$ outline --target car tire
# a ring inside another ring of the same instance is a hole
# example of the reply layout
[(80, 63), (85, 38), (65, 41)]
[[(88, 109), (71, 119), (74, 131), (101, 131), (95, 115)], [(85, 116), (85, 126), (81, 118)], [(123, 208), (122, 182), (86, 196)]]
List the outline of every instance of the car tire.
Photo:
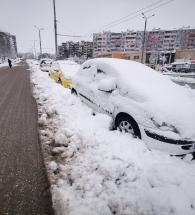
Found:
[(71, 94), (76, 95), (77, 97), (77, 92), (73, 87), (71, 90)]
[(125, 114), (120, 114), (116, 117), (115, 122), (115, 128), (122, 132), (129, 133), (133, 135), (135, 137), (141, 139), (141, 133), (137, 123), (130, 115), (123, 113)]

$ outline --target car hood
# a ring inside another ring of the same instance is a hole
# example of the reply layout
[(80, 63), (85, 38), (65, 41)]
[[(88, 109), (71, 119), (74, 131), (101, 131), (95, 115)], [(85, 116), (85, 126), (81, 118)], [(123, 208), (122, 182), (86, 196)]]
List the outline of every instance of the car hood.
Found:
[(118, 80), (118, 88), (120, 88), (123, 93), (126, 92), (126, 96), (131, 99), (135, 101), (141, 108), (143, 110), (147, 113), (147, 115), (151, 117), (154, 122), (159, 125), (165, 125), (176, 128), (182, 138), (186, 139), (187, 138), (191, 138), (195, 139), (195, 95), (192, 94), (190, 89), (185, 88), (173, 83), (169, 80), (165, 80), (163, 76), (159, 85), (155, 83), (156, 84), (151, 84), (146, 87), (143, 79), (144, 84), (130, 83), (126, 80)]

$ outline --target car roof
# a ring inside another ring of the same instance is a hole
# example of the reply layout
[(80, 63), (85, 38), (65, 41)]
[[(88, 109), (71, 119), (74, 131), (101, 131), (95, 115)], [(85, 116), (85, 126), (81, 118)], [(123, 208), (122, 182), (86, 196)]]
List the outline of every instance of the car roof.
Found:
[(170, 64), (172, 65), (178, 65), (185, 64), (189, 64), (189, 62), (184, 61), (182, 62), (174, 62)]

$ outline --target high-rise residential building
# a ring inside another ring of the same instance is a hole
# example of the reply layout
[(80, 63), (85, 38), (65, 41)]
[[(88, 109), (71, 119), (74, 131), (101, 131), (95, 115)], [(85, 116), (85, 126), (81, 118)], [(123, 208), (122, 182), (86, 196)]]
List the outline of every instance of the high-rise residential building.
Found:
[(0, 31), (0, 57), (4, 57), (15, 58), (17, 55), (17, 47), (16, 38), (15, 36), (5, 32)]
[(59, 46), (59, 54), (60, 58), (65, 58), (78, 56), (76, 57), (82, 57), (86, 59), (91, 58), (92, 58), (93, 54), (93, 43), (88, 41), (72, 42), (74, 41), (68, 41), (64, 43), (63, 42), (61, 46)]
[[(195, 50), (195, 29), (187, 29), (182, 28), (175, 30), (165, 30), (155, 29), (151, 31), (146, 32), (145, 47), (144, 49), (145, 53), (149, 55), (153, 53), (173, 53), (177, 50)], [(142, 47), (143, 35), (143, 31), (131, 31), (127, 30), (126, 32), (117, 33), (108, 31), (101, 33), (95, 33), (93, 36), (93, 45), (94, 49), (93, 52), (95, 57), (107, 55), (110, 53), (117, 52), (127, 53), (134, 52), (140, 52)]]
[(102, 55), (103, 55), (114, 52), (125, 52), (136, 51), (140, 50), (142, 42), (142, 32), (129, 31), (118, 33), (113, 32), (109, 31), (108, 31), (101, 33), (97, 33), (93, 34), (93, 46), (94, 50), (93, 51), (94, 57), (96, 57)]

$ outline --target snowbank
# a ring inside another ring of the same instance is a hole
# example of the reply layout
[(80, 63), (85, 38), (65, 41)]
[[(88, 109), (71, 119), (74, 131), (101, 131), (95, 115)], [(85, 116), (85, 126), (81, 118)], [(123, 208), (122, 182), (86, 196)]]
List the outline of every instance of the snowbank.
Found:
[(170, 79), (176, 82), (188, 84), (195, 84), (195, 78), (185, 77), (170, 77)]
[[(38, 103), (40, 132), (42, 145), (44, 150), (46, 163), (52, 186), (53, 202), (57, 215), (110, 215), (114, 214), (121, 215), (170, 215), (195, 215), (195, 161), (190, 161), (191, 157), (189, 156), (182, 160), (157, 151), (148, 151), (143, 142), (116, 131), (109, 130), (112, 120), (108, 116), (100, 114), (93, 115), (90, 109), (80, 102), (78, 98), (70, 94), (70, 91), (57, 84), (52, 80), (48, 78), (48, 74), (41, 72), (36, 65), (29, 61), (32, 70), (31, 79), (34, 86), (34, 95)], [(195, 96), (193, 92), (191, 95)]]
[(0, 68), (3, 67), (7, 67), (8, 65), (8, 63), (6, 62), (4, 62), (0, 64)]

